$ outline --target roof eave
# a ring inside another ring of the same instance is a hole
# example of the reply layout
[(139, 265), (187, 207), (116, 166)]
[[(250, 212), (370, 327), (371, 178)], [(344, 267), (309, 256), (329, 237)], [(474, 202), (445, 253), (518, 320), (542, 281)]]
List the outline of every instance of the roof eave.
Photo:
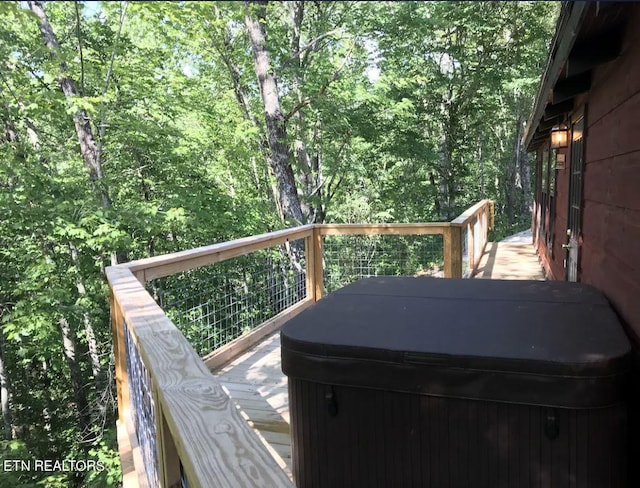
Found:
[(531, 115), (526, 125), (523, 137), (524, 147), (529, 148), (539, 122), (544, 113), (550, 93), (559, 76), (579, 33), (579, 29), (587, 13), (590, 2), (566, 2), (558, 20), (558, 27), (552, 41), (545, 70), (538, 88)]

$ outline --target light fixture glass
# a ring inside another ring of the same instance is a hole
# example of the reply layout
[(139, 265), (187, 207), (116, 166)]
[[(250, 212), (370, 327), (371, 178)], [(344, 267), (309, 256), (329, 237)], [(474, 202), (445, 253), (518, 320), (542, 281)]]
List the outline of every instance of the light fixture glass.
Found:
[(560, 125), (552, 128), (551, 133), (551, 149), (557, 149), (567, 147), (568, 143), (568, 128), (564, 125)]

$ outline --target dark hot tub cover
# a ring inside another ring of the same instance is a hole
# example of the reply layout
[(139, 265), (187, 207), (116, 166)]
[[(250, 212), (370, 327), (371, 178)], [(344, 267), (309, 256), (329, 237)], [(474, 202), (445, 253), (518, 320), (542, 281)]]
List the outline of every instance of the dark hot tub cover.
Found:
[(380, 389), (438, 396), (572, 408), (598, 408), (620, 402), (630, 365), (631, 346), (616, 316), (601, 293), (589, 285), (562, 282), (445, 279), (400, 277), (377, 277), (360, 280), (330, 294), (288, 322), (281, 331), (283, 372), (289, 376), (328, 384)]

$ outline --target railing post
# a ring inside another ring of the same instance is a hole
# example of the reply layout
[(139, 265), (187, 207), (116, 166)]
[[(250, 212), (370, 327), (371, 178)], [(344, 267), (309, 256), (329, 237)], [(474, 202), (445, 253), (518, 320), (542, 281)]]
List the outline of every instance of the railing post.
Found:
[(118, 406), (118, 420), (122, 423), (126, 422), (125, 412), (129, 410), (129, 392), (124, 334), (123, 319), (119, 304), (116, 302), (113, 290), (110, 289), (110, 306), (115, 369), (116, 390)]
[(469, 268), (470, 276), (472, 276), (474, 271), (475, 265), (475, 224), (476, 218), (472, 218), (468, 224), (467, 231), (467, 243), (469, 262)]
[(490, 201), (490, 225), (489, 230), (493, 230), (495, 227), (495, 203), (494, 201)]
[(313, 274), (314, 278), (314, 300), (317, 301), (322, 298), (324, 291), (323, 256), (323, 252), (322, 237), (320, 225), (315, 225), (312, 232), (313, 262), (313, 266), (314, 270)]
[(154, 386), (154, 401), (156, 408), (155, 415), (157, 438), (157, 450), (159, 470), (159, 477), (162, 488), (172, 488), (181, 486), (181, 482), (180, 461), (174, 441), (169, 429), (158, 398), (156, 389)]
[(145, 270), (143, 269), (133, 272), (133, 273), (137, 280), (138, 280), (144, 287), (146, 283)]
[(305, 245), (305, 271), (306, 277), (305, 281), (306, 291), (306, 299), (312, 298), (315, 302), (315, 285), (316, 281), (315, 270), (315, 257), (314, 236), (313, 229), (311, 234), (304, 239)]
[(484, 207), (483, 214), (483, 252), (486, 247), (487, 241), (488, 243), (489, 221), (489, 213), (490, 205)]
[(446, 278), (462, 278), (462, 227), (456, 224), (452, 224), (444, 228), (443, 240), (444, 254), (444, 268)]

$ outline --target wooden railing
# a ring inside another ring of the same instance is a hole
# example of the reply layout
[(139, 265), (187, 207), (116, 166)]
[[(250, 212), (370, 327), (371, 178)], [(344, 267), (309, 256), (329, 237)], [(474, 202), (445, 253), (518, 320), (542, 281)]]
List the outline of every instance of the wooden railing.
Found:
[[(328, 236), (441, 236), (442, 274), (446, 277), (463, 277), (464, 262), (468, 263), (468, 276), (476, 270), (487, 241), (488, 230), (493, 226), (493, 202), (484, 199), (450, 222), (398, 224), (326, 224), (308, 225), (161, 256), (144, 259), (106, 268), (109, 283), (119, 416), (118, 429), (124, 486), (253, 487), (293, 486), (290, 480), (240, 414), (208, 369), (218, 367), (280, 327), (285, 322), (321, 298), (325, 291), (323, 240)], [(144, 285), (155, 280), (280, 246), (292, 255), (291, 246), (305, 251), (302, 259), (304, 286), (293, 303), (266, 320), (257, 327), (202, 358), (151, 295)]]

